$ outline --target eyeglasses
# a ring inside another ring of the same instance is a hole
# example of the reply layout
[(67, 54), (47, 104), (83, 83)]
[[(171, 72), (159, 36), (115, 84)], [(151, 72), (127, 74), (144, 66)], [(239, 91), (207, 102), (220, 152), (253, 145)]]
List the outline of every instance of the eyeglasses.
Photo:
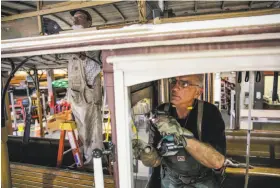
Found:
[(196, 84), (192, 84), (188, 82), (190, 81), (176, 80), (176, 78), (170, 78), (169, 80), (169, 84), (170, 83), (172, 88), (175, 87), (175, 86), (178, 82), (179, 87), (182, 88), (186, 88), (190, 86), (195, 86), (200, 87), (200, 86)]

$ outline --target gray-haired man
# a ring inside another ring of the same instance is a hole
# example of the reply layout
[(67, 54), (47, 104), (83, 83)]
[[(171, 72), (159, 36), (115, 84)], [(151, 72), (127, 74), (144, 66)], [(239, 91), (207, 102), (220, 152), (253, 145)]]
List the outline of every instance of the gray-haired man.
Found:
[[(153, 136), (151, 145), (156, 148), (163, 135), (174, 135), (182, 140), (185, 148), (179, 149), (178, 153), (172, 156), (163, 156), (160, 163), (161, 169), (160, 176), (162, 177), (154, 179), (161, 179), (161, 187), (166, 188), (219, 188), (219, 183), (213, 172), (222, 168), (224, 164), (225, 159), (224, 155), (226, 150), (225, 127), (224, 122), (218, 109), (212, 104), (198, 100), (198, 99), (202, 92), (203, 75), (189, 75), (187, 76), (181, 76), (170, 79), (172, 94), (170, 107), (168, 110), (169, 117), (159, 117), (155, 123), (157, 130)], [(156, 167), (159, 163), (151, 163), (150, 158), (141, 157), (141, 159), (144, 165), (152, 167)], [(156, 186), (152, 182), (149, 187)], [(158, 108), (160, 108), (167, 105), (165, 103)]]

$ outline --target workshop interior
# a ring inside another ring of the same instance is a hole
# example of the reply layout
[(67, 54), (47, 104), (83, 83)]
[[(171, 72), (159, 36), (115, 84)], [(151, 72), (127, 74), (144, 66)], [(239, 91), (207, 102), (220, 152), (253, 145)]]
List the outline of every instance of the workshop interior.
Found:
[[(221, 178), (220, 187), (229, 188), (245, 187), (254, 188), (279, 188), (280, 182), (280, 1), (150, 1), (146, 0), (128, 1), (115, 1), (1, 1), (1, 187), (58, 187), (137, 188), (160, 187), (160, 183), (152, 184), (156, 178), (154, 174), (162, 174), (161, 163), (153, 167), (144, 164), (140, 157), (144, 154), (154, 160), (176, 155), (180, 150), (186, 148), (186, 141), (177, 138), (175, 134), (161, 134), (161, 139), (155, 147), (151, 147), (151, 138), (158, 128), (156, 123), (160, 116), (171, 117), (167, 109), (174, 106), (171, 102), (174, 88), (199, 87), (199, 94), (194, 101), (204, 101), (220, 113), (224, 123), (225, 149), (225, 164), (217, 174)], [(199, 75), (200, 84), (184, 83), (177, 80), (187, 75), (191, 77)], [(187, 109), (191, 112), (199, 104), (195, 103)], [(167, 103), (169, 107), (160, 108)], [(201, 133), (198, 128), (199, 138)]]

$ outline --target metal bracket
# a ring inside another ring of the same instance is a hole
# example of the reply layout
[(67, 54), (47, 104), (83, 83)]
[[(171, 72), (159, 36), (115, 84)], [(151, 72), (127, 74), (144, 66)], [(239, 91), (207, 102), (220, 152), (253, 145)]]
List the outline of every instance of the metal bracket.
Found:
[(112, 159), (112, 162), (115, 162), (115, 145), (111, 142), (109, 142), (109, 148), (107, 150), (103, 150), (102, 153), (104, 155), (110, 155)]

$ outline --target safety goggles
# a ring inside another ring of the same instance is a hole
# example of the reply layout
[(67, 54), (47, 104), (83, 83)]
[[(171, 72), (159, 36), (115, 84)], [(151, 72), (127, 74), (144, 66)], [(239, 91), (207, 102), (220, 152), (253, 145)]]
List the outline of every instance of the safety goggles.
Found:
[(195, 86), (200, 87), (200, 86), (196, 84), (192, 84), (188, 81), (180, 80), (176, 80), (176, 78), (171, 78), (170, 77), (169, 82), (171, 86), (171, 88), (175, 87), (178, 82), (179, 87), (182, 88), (186, 88), (191, 86)]

